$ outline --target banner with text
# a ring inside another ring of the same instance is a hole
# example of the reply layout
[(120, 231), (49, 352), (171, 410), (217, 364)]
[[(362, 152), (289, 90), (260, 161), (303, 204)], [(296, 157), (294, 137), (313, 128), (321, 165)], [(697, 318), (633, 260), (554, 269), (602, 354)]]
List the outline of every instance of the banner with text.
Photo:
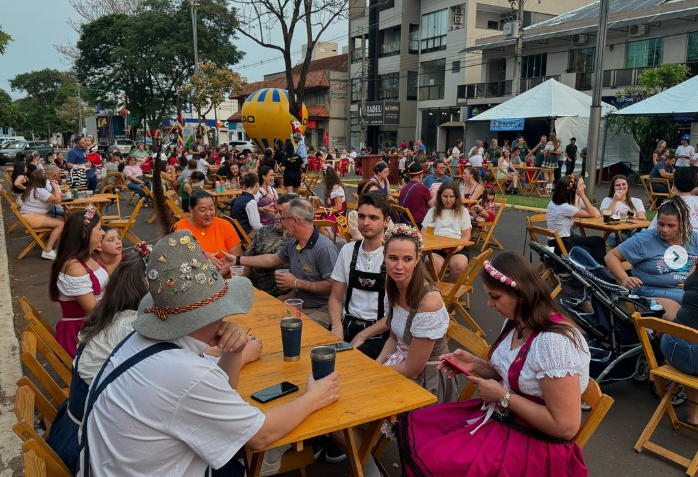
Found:
[(521, 118), (517, 118), (515, 119), (496, 119), (490, 120), (490, 131), (520, 131), (524, 129), (525, 119)]

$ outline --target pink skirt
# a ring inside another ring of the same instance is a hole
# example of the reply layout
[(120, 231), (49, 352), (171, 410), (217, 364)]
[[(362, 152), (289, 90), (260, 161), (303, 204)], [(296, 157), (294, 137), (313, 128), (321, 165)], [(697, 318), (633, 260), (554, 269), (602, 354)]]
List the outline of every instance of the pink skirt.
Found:
[(457, 403), (446, 403), (421, 409), (406, 415), (399, 421), (396, 431), (404, 473), (409, 477), (465, 476), (472, 477), (586, 477), (588, 473), (580, 447), (573, 441), (565, 441), (551, 437), (511, 419), (498, 418), (496, 413), (471, 436), (471, 431), (482, 423), (482, 419), (470, 424), (466, 422), (484, 415), (481, 399)]
[(84, 318), (75, 319), (74, 317), (69, 319), (61, 319), (56, 326), (56, 338), (59, 344), (69, 353), (71, 357), (74, 357), (77, 351), (78, 335), (84, 324)]

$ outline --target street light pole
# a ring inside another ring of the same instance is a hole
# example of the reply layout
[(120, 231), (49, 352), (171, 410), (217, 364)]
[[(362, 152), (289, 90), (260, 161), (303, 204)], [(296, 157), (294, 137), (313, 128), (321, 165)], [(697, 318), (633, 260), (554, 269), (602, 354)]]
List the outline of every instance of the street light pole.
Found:
[[(515, 50), (515, 60), (512, 85), (512, 97), (516, 97), (520, 94), (521, 74), (522, 64), (523, 42), (523, 36), (524, 32), (523, 27), (524, 5), (524, 0), (518, 0), (517, 26), (518, 32)], [(513, 6), (513, 0), (512, 2), (512, 8)]]
[[(198, 49), (197, 26), (197, 16), (196, 7), (199, 5), (198, 0), (190, 0), (191, 6), (191, 11), (193, 34), (193, 41), (194, 63), (194, 72), (198, 71)], [(197, 121), (200, 126), (201, 119), (199, 115), (199, 111), (197, 108)], [(197, 135), (199, 132), (197, 126)]]
[(609, 4), (609, 0), (600, 0), (600, 7), (599, 22), (596, 45), (594, 67), (594, 79), (592, 95), (592, 104), (590, 110), (586, 170), (582, 172), (587, 174), (587, 193), (589, 197), (593, 197), (597, 178), (597, 163), (601, 118), (601, 105), (603, 69), (603, 60), (606, 42)]

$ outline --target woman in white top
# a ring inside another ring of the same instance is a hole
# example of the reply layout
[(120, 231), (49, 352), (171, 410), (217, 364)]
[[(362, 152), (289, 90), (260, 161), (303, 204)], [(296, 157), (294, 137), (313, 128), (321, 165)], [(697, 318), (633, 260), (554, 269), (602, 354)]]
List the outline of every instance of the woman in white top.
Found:
[(274, 187), (275, 174), (273, 168), (266, 166), (261, 166), (259, 170), (260, 186), (258, 192), (255, 194), (262, 225), (273, 225), (275, 218), (275, 206), (278, 199), (278, 194)]
[[(437, 191), (435, 206), (428, 211), (422, 223), (422, 234), (427, 235), (431, 234), (453, 238), (467, 240), (471, 239), (472, 226), (469, 211), (461, 204), (460, 193), (457, 183), (453, 181), (449, 181), (442, 184)], [(448, 277), (448, 282), (455, 283), (467, 266), (469, 259), (469, 249), (465, 247), (458, 247), (452, 256), (449, 264), (450, 270)], [(432, 252), (431, 257), (437, 270), (441, 268), (447, 253), (438, 249)]]
[[(580, 186), (575, 175), (561, 177), (557, 183), (546, 211), (547, 228), (552, 231), (557, 232), (568, 252), (573, 246), (581, 246), (586, 248), (598, 263), (603, 264), (606, 252), (604, 240), (598, 236), (583, 237), (571, 234), (571, 230), (574, 225), (574, 218), (590, 218), (599, 217), (600, 213), (590, 202), (584, 192), (584, 188)], [(583, 210), (575, 205), (577, 198), (581, 199), (584, 205)], [(555, 246), (555, 253), (561, 253), (555, 242), (549, 244)]]
[[(613, 217), (617, 218), (624, 213), (630, 216), (641, 220), (645, 220), (646, 214), (642, 200), (631, 196), (627, 177), (621, 174), (613, 176), (608, 196), (602, 200), (600, 207), (600, 211), (610, 210)], [(607, 240), (607, 244), (612, 247), (618, 246), (615, 234), (611, 234)], [(622, 231), (621, 236), (623, 240), (627, 239), (632, 233)]]
[(50, 217), (48, 214), (53, 204), (59, 204), (62, 200), (60, 187), (57, 180), (50, 180), (51, 191), (45, 189), (47, 181), (43, 170), (37, 169), (31, 175), (21, 196), (22, 203), (20, 208), (20, 212), (29, 225), (33, 228), (52, 228), (51, 233), (42, 252), (41, 257), (45, 259), (56, 260), (56, 252), (54, 248), (58, 241), (63, 230), (64, 222), (62, 218), (56, 217)]

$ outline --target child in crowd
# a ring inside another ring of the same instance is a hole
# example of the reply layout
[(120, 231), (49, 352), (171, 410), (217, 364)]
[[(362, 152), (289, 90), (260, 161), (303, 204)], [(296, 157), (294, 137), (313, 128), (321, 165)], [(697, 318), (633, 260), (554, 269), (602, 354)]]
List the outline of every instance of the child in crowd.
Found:
[(94, 253), (93, 257), (99, 264), (111, 276), (118, 266), (123, 256), (122, 250), (123, 246), (118, 229), (108, 226), (103, 226), (102, 230), (104, 233), (101, 244)]
[(494, 221), (497, 205), (495, 201), (496, 195), (495, 190), (492, 188), (486, 187), (479, 204), (474, 205), (470, 210), (471, 217), (477, 222), (481, 223)]

